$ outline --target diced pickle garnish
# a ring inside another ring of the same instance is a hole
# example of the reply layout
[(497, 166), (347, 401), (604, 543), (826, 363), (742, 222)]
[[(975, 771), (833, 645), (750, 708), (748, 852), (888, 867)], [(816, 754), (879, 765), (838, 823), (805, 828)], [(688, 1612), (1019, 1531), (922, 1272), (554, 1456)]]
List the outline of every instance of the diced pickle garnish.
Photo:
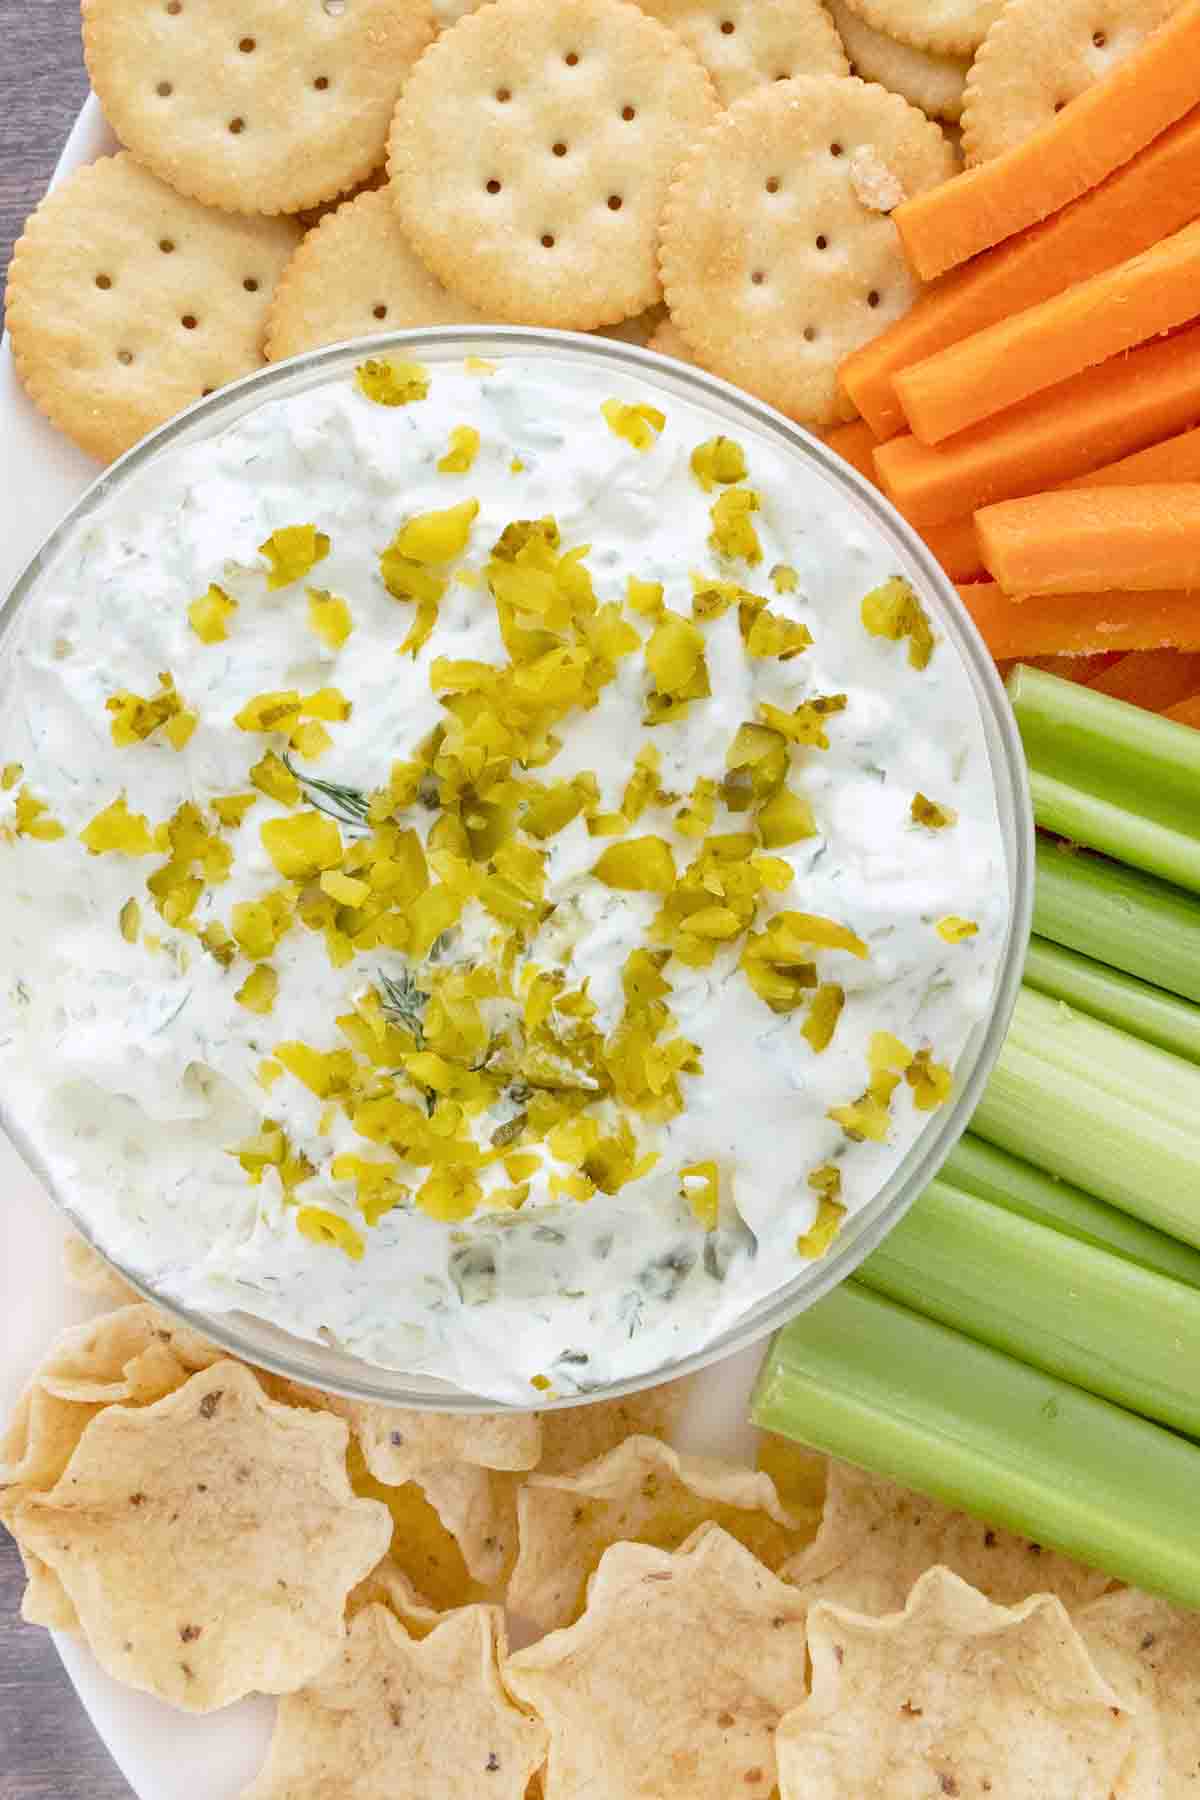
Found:
[(800, 746), (829, 749), (829, 741), (825, 728), (825, 720), (845, 710), (849, 698), (844, 694), (817, 697), (801, 703), (790, 713), (769, 703), (761, 703), (759, 709), (760, 717), (766, 724), (792, 742)]
[(465, 473), (471, 469), (478, 453), (481, 441), (479, 431), (472, 426), (460, 425), (451, 429), (448, 451), (438, 460), (437, 469), (444, 473)]
[(260, 964), (251, 971), (234, 996), (237, 1003), (249, 1011), (264, 1015), (271, 1013), (278, 993), (279, 981), (277, 971), (265, 964)]
[(601, 411), (612, 432), (643, 453), (653, 447), (666, 422), (665, 413), (649, 404), (630, 404), (611, 399), (603, 403)]
[(228, 624), (237, 607), (237, 602), (218, 586), (211, 583), (205, 595), (193, 601), (187, 609), (189, 622), (193, 630), (203, 643), (210, 644), (225, 641), (228, 636)]
[(833, 1039), (845, 1002), (845, 991), (837, 984), (821, 984), (814, 995), (809, 1011), (801, 1030), (802, 1034), (815, 1052), (820, 1053), (827, 1049)]
[(430, 380), (427, 368), (415, 362), (368, 359), (356, 369), (356, 381), (359, 389), (367, 399), (384, 406), (395, 407), (423, 400), (429, 392)]
[(698, 1222), (709, 1232), (715, 1230), (719, 1222), (720, 1180), (716, 1161), (706, 1160), (681, 1167), (679, 1174), (681, 1191)]
[(911, 802), (910, 815), (913, 822), (933, 830), (941, 830), (957, 823), (958, 814), (954, 809), (932, 801), (919, 791)]
[(136, 943), (139, 935), (141, 923), (141, 909), (137, 900), (131, 897), (122, 905), (119, 915), (119, 928), (121, 936), (126, 943)]
[(797, 571), (789, 565), (780, 563), (774, 566), (770, 572), (770, 577), (776, 592), (782, 595), (797, 591), (799, 584)]
[(308, 625), (330, 650), (337, 651), (343, 646), (354, 628), (352, 618), (347, 601), (327, 590), (310, 588), (308, 592)]
[(110, 731), (114, 745), (124, 748), (146, 740), (161, 727), (174, 748), (180, 751), (190, 738), (197, 722), (196, 715), (187, 710), (170, 672), (160, 674), (160, 691), (146, 699), (128, 690), (119, 691), (106, 699), (106, 709), (112, 716)]
[(471, 526), (479, 511), (479, 500), (471, 499), (452, 507), (413, 516), (397, 533), (392, 548), (402, 557), (423, 565), (441, 564), (451, 561), (465, 550), (469, 538)]
[(296, 1213), (296, 1225), (301, 1234), (315, 1243), (339, 1249), (355, 1261), (361, 1260), (365, 1252), (365, 1241), (355, 1227), (341, 1215), (326, 1209), (313, 1206), (302, 1206)]
[(939, 936), (948, 943), (956, 945), (966, 941), (978, 933), (979, 928), (977, 922), (955, 915), (948, 915), (938, 921), (936, 927)]
[(151, 855), (159, 847), (145, 814), (130, 813), (126, 798), (123, 794), (92, 819), (79, 836), (91, 854), (116, 853), (133, 856)]
[[(3, 828), (0, 836), (7, 840), (22, 838), (46, 842), (62, 839), (66, 835), (64, 826), (49, 814), (48, 803), (37, 797), (27, 784), (22, 784), (16, 793), (12, 826)], [(17, 780), (20, 775), (20, 764), (8, 765), (17, 771)]]
[(908, 638), (908, 660), (913, 669), (922, 670), (928, 666), (936, 641), (929, 618), (911, 585), (904, 577), (894, 576), (864, 596), (861, 611), (862, 622), (868, 633), (897, 642)]
[(666, 840), (656, 836), (647, 836), (628, 840), (608, 847), (593, 866), (592, 874), (607, 886), (628, 891), (670, 892), (675, 882), (675, 867), (671, 849)]
[(17, 762), (12, 762), (5, 765), (0, 770), (0, 791), (9, 792), (21, 781), (24, 772), (23, 765)]
[(274, 590), (287, 586), (307, 575), (316, 564), (328, 556), (331, 545), (329, 537), (310, 523), (278, 528), (258, 547), (269, 563), (268, 588)]
[(627, 581), (626, 604), (631, 610), (641, 616), (656, 619), (662, 615), (664, 602), (664, 591), (662, 583), (645, 581), (631, 575)]
[(942, 1105), (949, 1097), (953, 1087), (953, 1076), (949, 1068), (933, 1062), (930, 1049), (921, 1049), (915, 1056), (905, 1071), (905, 1079), (912, 1090), (914, 1104), (919, 1111), (931, 1111)]
[(824, 1257), (833, 1244), (845, 1215), (846, 1208), (835, 1199), (823, 1194), (819, 1197), (816, 1217), (808, 1232), (800, 1236), (796, 1242), (797, 1254), (808, 1261)]
[(752, 565), (762, 560), (761, 544), (752, 522), (752, 515), (758, 512), (761, 504), (759, 495), (752, 489), (728, 488), (714, 503), (710, 510), (713, 527), (708, 543), (721, 556), (743, 560)]
[(302, 797), (302, 788), (297, 778), (274, 751), (268, 751), (250, 770), (249, 777), (254, 786), (283, 805), (296, 806)]
[(789, 661), (812, 645), (812, 634), (805, 625), (763, 609), (752, 613), (748, 630), (743, 632), (747, 653), (751, 656)]
[(786, 786), (782, 786), (758, 808), (755, 817), (763, 843), (766, 848), (784, 848), (815, 835), (817, 829), (812, 808), (809, 801)]
[(716, 485), (730, 485), (744, 479), (748, 473), (744, 452), (735, 440), (720, 435), (698, 445), (690, 456), (690, 468), (705, 492), (711, 492)]
[(288, 818), (265, 821), (260, 830), (262, 843), (278, 871), (288, 880), (306, 880), (314, 878), (322, 871), (340, 865), (343, 848), (340, 831), (335, 821), (317, 811), (307, 810)]

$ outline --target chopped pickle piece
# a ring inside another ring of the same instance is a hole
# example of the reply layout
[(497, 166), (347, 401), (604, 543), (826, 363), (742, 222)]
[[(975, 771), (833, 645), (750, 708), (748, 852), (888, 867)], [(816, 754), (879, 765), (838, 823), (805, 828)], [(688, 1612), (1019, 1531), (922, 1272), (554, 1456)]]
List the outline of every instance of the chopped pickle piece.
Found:
[(330, 538), (309, 523), (278, 528), (258, 547), (269, 563), (268, 588), (274, 590), (290, 585), (309, 573), (315, 564), (328, 556), (331, 546)]
[[(818, 1259), (826, 1255), (835, 1239), (847, 1209), (835, 1199), (822, 1194), (818, 1201), (816, 1217), (808, 1232), (797, 1238), (796, 1245), (797, 1254), (808, 1260)], [(839, 1171), (833, 1170), (834, 1174), (840, 1179)]]
[[(6, 827), (0, 835), (7, 839), (26, 838), (38, 841), (57, 841), (66, 835), (64, 826), (48, 814), (48, 803), (37, 797), (26, 783), (16, 792), (12, 828)], [(21, 765), (9, 765), (19, 771)]]
[(716, 782), (711, 778), (699, 777), (693, 787), (690, 797), (675, 815), (675, 828), (680, 834), (693, 839), (701, 839), (710, 831), (714, 820), (718, 790)]
[(669, 893), (674, 885), (676, 874), (673, 855), (669, 843), (661, 837), (648, 836), (627, 840), (606, 849), (593, 866), (592, 874), (607, 886), (621, 890)]
[(713, 529), (708, 541), (711, 547), (722, 556), (743, 560), (752, 565), (762, 560), (761, 544), (751, 520), (761, 504), (759, 495), (752, 489), (728, 488), (714, 503), (710, 510)]
[(302, 710), (304, 717), (342, 723), (350, 718), (353, 704), (337, 688), (327, 687), (315, 691), (303, 700)]
[(306, 810), (290, 818), (266, 821), (260, 829), (261, 841), (275, 867), (289, 880), (308, 880), (341, 863), (343, 844), (337, 822), (315, 810)]
[(188, 619), (193, 630), (203, 643), (210, 644), (225, 641), (228, 636), (227, 624), (239, 604), (217, 585), (211, 583), (205, 595), (193, 601), (187, 609)]
[(439, 472), (452, 474), (469, 472), (476, 458), (481, 444), (480, 433), (472, 426), (460, 425), (451, 429), (448, 451), (436, 462)]
[(244, 954), (256, 960), (264, 959), (272, 954), (283, 937), (293, 926), (297, 897), (295, 888), (285, 887), (265, 894), (255, 901), (236, 902), (232, 910), (231, 923), (233, 940)]
[(222, 825), (232, 829), (238, 828), (243, 822), (247, 813), (257, 802), (257, 795), (253, 793), (238, 794), (214, 797), (212, 804), (213, 810)]
[(308, 623), (310, 628), (331, 651), (337, 651), (343, 646), (354, 628), (348, 602), (327, 590), (308, 588)]
[(911, 801), (910, 814), (913, 822), (933, 830), (941, 830), (957, 823), (958, 814), (954, 809), (939, 804), (929, 799), (919, 791)]
[(887, 1137), (891, 1121), (887, 1100), (881, 1100), (868, 1089), (858, 1100), (850, 1104), (829, 1109), (827, 1116), (842, 1127), (847, 1136), (853, 1141), (883, 1142)]
[(519, 457), (514, 455), (509, 465), (510, 471), (514, 475), (524, 472), (526, 466), (523, 460)]
[(611, 399), (603, 403), (601, 412), (613, 432), (641, 452), (647, 451), (654, 445), (666, 422), (665, 413), (647, 404), (628, 404)]
[(119, 691), (106, 699), (106, 710), (113, 715), (110, 731), (114, 746), (125, 747), (147, 740), (159, 727), (165, 727), (168, 738), (177, 750), (182, 749), (192, 734), (197, 722), (195, 715), (186, 711), (169, 671), (160, 674), (160, 690), (147, 700), (128, 690)]
[(679, 1172), (681, 1193), (688, 1202), (696, 1219), (709, 1232), (715, 1230), (719, 1222), (720, 1184), (718, 1166), (714, 1160), (706, 1160), (682, 1167)]
[(317, 760), (333, 747), (333, 738), (320, 722), (310, 721), (296, 726), (290, 736), (290, 744), (295, 753), (306, 760)]
[(429, 392), (430, 380), (427, 369), (417, 362), (369, 359), (356, 368), (356, 381), (359, 389), (367, 399), (381, 405), (395, 407), (423, 400)]
[(933, 1062), (930, 1049), (921, 1049), (915, 1056), (904, 1072), (906, 1081), (912, 1090), (914, 1104), (919, 1111), (932, 1111), (944, 1104), (949, 1097), (953, 1087), (953, 1076), (949, 1068)]
[(355, 1261), (361, 1260), (365, 1251), (364, 1239), (352, 1223), (341, 1215), (324, 1208), (303, 1205), (296, 1213), (296, 1225), (301, 1234), (315, 1243), (339, 1249)]
[(792, 593), (798, 590), (799, 582), (797, 572), (794, 568), (787, 564), (779, 563), (774, 566), (770, 572), (770, 578), (777, 593), (782, 594)]
[(894, 641), (909, 640), (908, 659), (913, 669), (922, 670), (928, 666), (936, 641), (930, 620), (912, 586), (904, 577), (894, 576), (864, 596), (861, 609), (862, 622), (868, 633)]
[(351, 907), (359, 907), (370, 895), (372, 890), (368, 882), (356, 879), (336, 870), (329, 870), (321, 874), (319, 884), (322, 890), (340, 904)]
[(808, 1184), (820, 1198), (835, 1201), (840, 1199), (842, 1191), (842, 1175), (840, 1169), (832, 1163), (825, 1163), (811, 1170), (808, 1177)]
[(119, 915), (119, 932), (125, 942), (132, 944), (137, 942), (141, 926), (141, 909), (137, 900), (131, 897), (122, 905)]
[(662, 583), (645, 581), (633, 576), (629, 576), (627, 583), (625, 604), (633, 611), (641, 616), (653, 619), (659, 618), (663, 610), (664, 600), (664, 591)]
[(470, 499), (450, 508), (432, 511), (412, 517), (399, 531), (393, 541), (392, 549), (402, 557), (423, 565), (447, 563), (465, 551), (471, 527), (479, 511), (479, 500)]
[(271, 1012), (278, 994), (279, 980), (277, 972), (267, 964), (258, 964), (249, 974), (234, 996), (236, 1002), (251, 1012), (264, 1015)]
[(801, 1029), (802, 1034), (815, 1052), (820, 1053), (827, 1049), (832, 1040), (845, 1003), (845, 992), (839, 985), (822, 983), (813, 996), (808, 1014)]
[(869, 1047), (869, 1065), (873, 1074), (888, 1071), (904, 1072), (912, 1063), (914, 1054), (904, 1042), (888, 1031), (875, 1031), (871, 1037)]
[(24, 772), (23, 765), (15, 761), (4, 766), (0, 773), (0, 791), (11, 792), (21, 780)]
[(756, 820), (764, 846), (768, 848), (782, 848), (816, 835), (817, 828), (812, 808), (808, 800), (782, 785), (773, 796), (757, 809)]
[(91, 854), (116, 853), (133, 856), (151, 855), (159, 847), (145, 815), (130, 813), (124, 793), (90, 821), (80, 834), (80, 839)]
[(203, 929), (200, 934), (201, 941), (205, 949), (221, 967), (229, 968), (236, 958), (237, 948), (233, 938), (220, 921), (212, 920)]
[(823, 949), (845, 951), (862, 960), (869, 955), (868, 946), (850, 928), (824, 916), (788, 910), (778, 913), (768, 922), (767, 933), (776, 947), (787, 954), (798, 954), (803, 947), (812, 946)]
[(280, 1064), (271, 1059), (261, 1059), (256, 1072), (256, 1078), (261, 1086), (269, 1092), (285, 1072)]
[(690, 469), (705, 492), (711, 492), (716, 485), (730, 485), (746, 478), (747, 468), (744, 452), (737, 442), (721, 434), (698, 445), (690, 456)]
[(629, 823), (635, 823), (651, 803), (660, 804), (661, 789), (659, 778), (661, 760), (658, 750), (647, 743), (639, 750), (635, 759), (635, 770), (625, 788), (621, 804), (621, 813)]
[(482, 1188), (472, 1172), (467, 1168), (452, 1166), (447, 1168), (433, 1171), (418, 1188), (414, 1196), (415, 1204), (432, 1218), (445, 1222), (459, 1222), (471, 1217), (483, 1199)]
[(743, 633), (747, 654), (753, 657), (777, 659), (784, 662), (789, 661), (812, 645), (812, 635), (805, 625), (773, 613), (767, 609), (753, 611), (749, 621), (749, 629)]
[(475, 373), (481, 375), (486, 375), (496, 372), (497, 365), (490, 360), (473, 355), (468, 355), (464, 361), (464, 370), (469, 373)]
[(829, 748), (829, 740), (824, 727), (824, 720), (845, 710), (848, 703), (848, 696), (844, 694), (817, 697), (801, 703), (790, 713), (769, 703), (761, 703), (759, 709), (760, 718), (769, 726), (797, 745), (825, 750)]
[(753, 723), (745, 723), (739, 727), (726, 754), (726, 773), (721, 789), (725, 803), (732, 812), (745, 812), (756, 804), (764, 802), (779, 790), (785, 778), (788, 765), (788, 752), (785, 738), (770, 727)]
[(949, 944), (959, 944), (978, 934), (979, 927), (976, 922), (954, 915), (948, 915), (938, 921), (936, 927), (939, 936)]
[(703, 635), (695, 625), (674, 612), (665, 611), (646, 645), (645, 660), (659, 694), (679, 702), (710, 696), (711, 688), (705, 656), (705, 641)]
[(302, 697), (298, 690), (264, 692), (252, 697), (234, 716), (234, 722), (242, 731), (262, 733), (278, 731), (290, 733), (301, 720)]
[(284, 805), (296, 806), (302, 798), (302, 787), (296, 776), (274, 751), (268, 751), (250, 770), (250, 780), (257, 789)]

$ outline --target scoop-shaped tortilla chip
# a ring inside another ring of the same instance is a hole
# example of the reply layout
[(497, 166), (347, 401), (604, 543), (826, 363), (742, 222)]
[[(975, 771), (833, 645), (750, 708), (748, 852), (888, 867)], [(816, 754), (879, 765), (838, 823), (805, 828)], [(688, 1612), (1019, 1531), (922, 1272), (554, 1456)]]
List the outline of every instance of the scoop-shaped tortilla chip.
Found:
[(948, 1568), (992, 1600), (1008, 1605), (1035, 1593), (1054, 1593), (1071, 1609), (1102, 1593), (1109, 1578), (1070, 1559), (870, 1473), (830, 1459), (822, 1521), (813, 1543), (779, 1571), (811, 1603), (824, 1598), (864, 1613), (881, 1614), (900, 1609), (917, 1577), (936, 1563)]
[(420, 1638), (427, 1636), (447, 1615), (434, 1608), (417, 1590), (407, 1575), (389, 1557), (385, 1557), (351, 1593), (347, 1600), (347, 1616), (352, 1618), (366, 1607), (375, 1604), (387, 1607), (404, 1625), (410, 1636)]
[(572, 1623), (584, 1609), (587, 1583), (607, 1547), (619, 1541), (634, 1541), (674, 1551), (704, 1522), (716, 1523), (752, 1551), (767, 1567), (776, 1570), (814, 1535), (816, 1516), (795, 1517), (783, 1509), (769, 1475), (708, 1457), (682, 1455), (653, 1437), (635, 1436), (575, 1474), (529, 1476), (517, 1497), (519, 1552), (507, 1595), (512, 1612), (544, 1632)]
[(1075, 1615), (1073, 1622), (1097, 1666), (1133, 1713), (1135, 1752), (1119, 1792), (1121, 1800), (1174, 1800), (1178, 1796), (1200, 1793), (1200, 1613), (1184, 1610), (1132, 1587), (1100, 1597)]
[(247, 1368), (227, 1360), (193, 1376), (177, 1391), (147, 1408), (108, 1407), (91, 1421), (53, 1491), (28, 1498), (15, 1511), (18, 1539), (59, 1575), (100, 1663), (116, 1678), (197, 1713), (209, 1711), (254, 1691), (288, 1693), (311, 1678), (343, 1641), (345, 1596), (385, 1554), (391, 1530), (387, 1508), (355, 1496), (345, 1472), (347, 1429), (340, 1419), (274, 1404)]
[(803, 1603), (744, 1547), (717, 1526), (704, 1526), (676, 1553), (631, 1543), (616, 1544), (605, 1553), (590, 1586), (586, 1611), (578, 1622), (513, 1655), (504, 1672), (509, 1687), (544, 1718), (551, 1736), (545, 1800), (599, 1800), (600, 1796), (650, 1796), (660, 1800), (767, 1800), (777, 1783), (773, 1741), (776, 1724), (807, 1690)]
[(615, 1448), (629, 1436), (640, 1435), (669, 1440), (678, 1425), (693, 1385), (690, 1378), (681, 1378), (622, 1398), (548, 1410), (541, 1415), (543, 1442), (538, 1467), (539, 1473), (554, 1474), (575, 1471)]
[(776, 1737), (782, 1800), (926, 1800), (930, 1796), (993, 1796), (1003, 1800), (1111, 1800), (1132, 1745), (1132, 1723), (1115, 1692), (1097, 1671), (1059, 1599), (1043, 1594), (1011, 1608), (996, 1605), (947, 1569), (934, 1567), (918, 1580), (903, 1611), (874, 1618), (824, 1601), (811, 1608), (808, 1618), (812, 1695), (784, 1718)]
[(71, 1233), (63, 1242), (63, 1267), (68, 1284), (77, 1290), (119, 1306), (138, 1302), (140, 1295), (99, 1252), (77, 1233)]
[(424, 1639), (411, 1638), (388, 1608), (370, 1604), (354, 1618), (341, 1653), (306, 1687), (282, 1701), (266, 1765), (242, 1800), (424, 1800), (523, 1800), (529, 1782), (545, 1758), (546, 1734), (541, 1724), (514, 1705), (501, 1684), (497, 1658), (504, 1653), (502, 1613), (497, 1608), (473, 1606), (449, 1615)]
[(505, 1582), (517, 1553), (517, 1496), (524, 1478), (517, 1474), (458, 1462), (438, 1465), (422, 1471), (416, 1482), (443, 1525), (457, 1542), (466, 1567), (473, 1579), (489, 1589)]

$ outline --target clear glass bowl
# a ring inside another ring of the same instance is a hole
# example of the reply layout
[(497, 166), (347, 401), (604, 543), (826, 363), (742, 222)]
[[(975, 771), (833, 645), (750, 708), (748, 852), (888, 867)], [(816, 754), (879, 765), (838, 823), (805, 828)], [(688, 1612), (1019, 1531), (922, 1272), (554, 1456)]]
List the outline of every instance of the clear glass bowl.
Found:
[[(892, 1176), (867, 1207), (849, 1220), (832, 1250), (693, 1356), (587, 1394), (586, 1401), (609, 1398), (699, 1370), (773, 1332), (852, 1273), (897, 1222), (936, 1173), (967, 1125), (1000, 1049), (1019, 987), (1032, 916), (1033, 826), (1024, 758), (1012, 713), (991, 657), (945, 576), (921, 541), (877, 491), (822, 443), (773, 409), (721, 380), (679, 362), (603, 337), (512, 327), (453, 328), (392, 333), (325, 348), (264, 369), (202, 401), (137, 445), (90, 486), (43, 545), (0, 608), (0, 664), (11, 654), (11, 630), (22, 608), (36, 603), (40, 582), (113, 496), (175, 450), (213, 438), (256, 407), (350, 375), (363, 356), (397, 352), (433, 366), (475, 356), (564, 359), (631, 374), (671, 395), (705, 407), (744, 438), (758, 436), (802, 461), (863, 514), (885, 540), (970, 674), (987, 742), (1007, 860), (1011, 921), (988, 1016), (976, 1026), (957, 1064), (955, 1099), (934, 1115)], [(505, 1406), (432, 1379), (373, 1366), (328, 1344), (304, 1341), (247, 1314), (190, 1312), (148, 1289), (135, 1273), (114, 1264), (133, 1286), (233, 1354), (309, 1385), (396, 1406), (471, 1412), (504, 1412)], [(0, 1094), (0, 1124), (76, 1229), (94, 1242), (66, 1192), (58, 1191)]]

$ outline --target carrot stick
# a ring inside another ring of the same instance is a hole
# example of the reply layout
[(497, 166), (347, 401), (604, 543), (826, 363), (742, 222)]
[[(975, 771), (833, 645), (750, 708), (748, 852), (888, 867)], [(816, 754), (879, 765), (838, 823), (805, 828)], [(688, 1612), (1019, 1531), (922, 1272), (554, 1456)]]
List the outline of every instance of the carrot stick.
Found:
[(1082, 685), (1094, 685), (1096, 678), (1109, 669), (1127, 660), (1129, 655), (1118, 652), (1099, 652), (1091, 654), (1028, 656), (1024, 660), (1029, 664), (1061, 678), (1075, 681)]
[(875, 465), (882, 486), (893, 502), (920, 529), (954, 520), (989, 503), (1044, 490), (1200, 422), (1200, 326), (1194, 325), (1075, 376), (937, 447), (924, 446), (910, 436), (892, 439), (875, 450)]
[(1200, 692), (1188, 699), (1168, 709), (1164, 716), (1177, 722), (1200, 729)]
[(873, 452), (878, 440), (868, 424), (858, 420), (834, 428), (823, 434), (825, 443), (875, 486), (877, 482), (873, 459)]
[(978, 333), (897, 374), (895, 389), (914, 435), (926, 443), (938, 443), (1071, 376), (1188, 322), (1200, 312), (1200, 224), (1193, 223), (1142, 253)]
[(892, 214), (911, 265), (924, 280), (933, 278), (1057, 211), (1096, 186), (1196, 104), (1200, 50), (1200, 0), (1188, 0), (1133, 54), (1115, 65), (1045, 125), (1002, 155), (902, 203)]
[(1200, 653), (1168, 649), (1133, 652), (1120, 658), (1088, 683), (1094, 690), (1156, 712), (1165, 712), (1200, 691)]
[(966, 581), (983, 573), (983, 562), (973, 517), (969, 514), (960, 519), (944, 524), (917, 529), (935, 558), (952, 581)]
[(1065, 488), (1082, 487), (1140, 485), (1144, 483), (1193, 481), (1200, 480), (1200, 427), (1174, 436), (1134, 454), (1061, 484)]
[(995, 582), (959, 586), (959, 595), (996, 660), (1045, 655), (1091, 654), (1101, 650), (1135, 650), (1174, 647), (1200, 651), (1200, 596), (1184, 592), (1077, 594), (1046, 596), (1032, 603), (1016, 604)]
[(907, 428), (892, 379), (896, 373), (985, 328), (1054, 296), (1075, 281), (1084, 280), (1145, 249), (1200, 216), (1200, 107), (1196, 107), (1102, 184), (1047, 220), (944, 276), (920, 296), (910, 312), (843, 361), (839, 373), (842, 388), (881, 441)]
[(1141, 591), (1200, 588), (1200, 482), (1129, 487), (1079, 488), (1012, 499), (978, 510), (975, 521), (985, 568), (1008, 593), (1024, 597), (1067, 592)]

